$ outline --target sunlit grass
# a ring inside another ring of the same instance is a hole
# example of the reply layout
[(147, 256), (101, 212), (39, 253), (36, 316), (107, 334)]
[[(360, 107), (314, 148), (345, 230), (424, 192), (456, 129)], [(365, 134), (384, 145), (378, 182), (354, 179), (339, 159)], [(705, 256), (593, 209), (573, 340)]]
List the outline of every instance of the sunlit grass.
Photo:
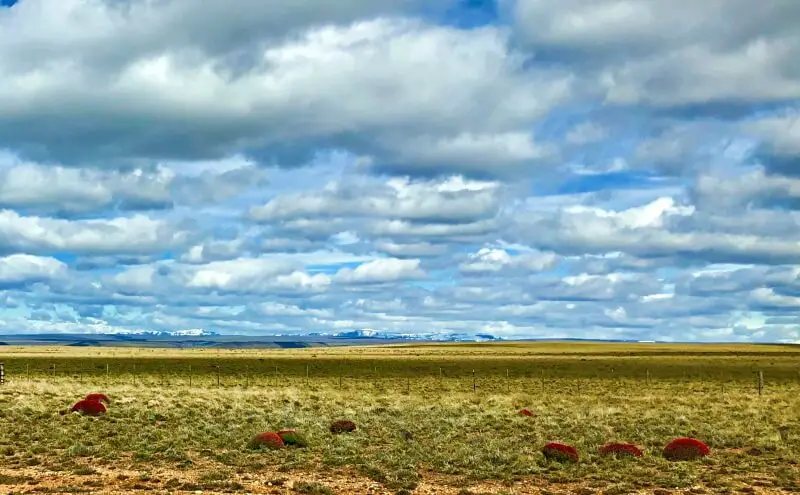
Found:
[[(145, 473), (165, 469), (175, 473), (169, 482), (176, 489), (245, 491), (258, 473), (349, 473), (394, 491), (411, 490), (428, 477), (459, 488), (495, 479), (511, 487), (529, 478), (550, 484), (580, 485), (625, 493), (643, 489), (704, 487), (722, 492), (757, 482), (769, 489), (796, 490), (800, 447), (798, 358), (784, 351), (762, 355), (726, 356), (549, 356), (536, 358), (459, 356), (417, 356), (408, 348), (404, 358), (382, 359), (364, 356), (354, 349), (332, 356), (319, 351), (255, 352), (143, 351), (89, 350), (84, 358), (73, 350), (39, 354), (40, 350), (8, 353), (3, 349), (9, 381), (0, 391), (0, 452), (4, 469), (54, 470), (70, 476), (97, 477), (109, 468), (125, 466)], [(308, 437), (308, 448), (257, 452), (245, 447), (256, 432), (293, 427)], [(693, 435), (711, 445), (712, 457), (700, 462), (668, 463), (659, 454), (671, 437)], [(98, 419), (58, 414), (88, 392), (105, 391), (112, 399), (109, 414)], [(574, 466), (546, 463), (539, 449), (548, 441), (561, 441), (579, 448), (582, 461)], [(607, 441), (629, 441), (645, 449), (644, 458), (615, 460), (597, 456), (597, 449)], [(359, 425), (355, 433), (334, 436), (327, 430), (331, 420), (349, 418)], [(756, 394), (754, 371), (765, 370), (766, 387), (762, 396)], [(796, 433), (783, 442), (776, 429), (786, 424)], [(531, 419), (516, 414), (521, 407), (528, 407), (537, 415)], [(153, 481), (125, 480), (131, 486)]]

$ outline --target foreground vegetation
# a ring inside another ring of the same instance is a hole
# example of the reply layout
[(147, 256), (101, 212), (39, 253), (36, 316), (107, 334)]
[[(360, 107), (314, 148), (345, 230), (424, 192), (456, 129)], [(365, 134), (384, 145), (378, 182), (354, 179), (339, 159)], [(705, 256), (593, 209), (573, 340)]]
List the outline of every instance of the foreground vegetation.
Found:
[[(65, 492), (96, 491), (112, 482), (115, 493), (131, 490), (280, 493), (526, 493), (649, 493), (678, 490), (696, 493), (787, 492), (800, 490), (798, 463), (800, 459), (800, 354), (796, 347), (699, 347), (530, 345), (426, 346), (268, 351), (213, 351), (15, 348), (0, 349), (9, 381), (0, 392), (0, 492)], [(662, 446), (676, 436), (695, 436), (712, 447), (712, 456), (699, 462), (671, 463), (660, 457)], [(255, 452), (246, 445), (255, 433), (293, 427), (308, 437), (308, 447)], [(59, 413), (88, 392), (106, 391), (113, 399), (108, 414), (98, 419)], [(560, 441), (578, 447), (582, 461), (573, 465), (547, 462), (539, 450), (547, 441)], [(619, 460), (596, 455), (605, 441), (631, 441), (645, 450), (644, 458)], [(339, 418), (353, 419), (359, 427), (353, 434), (331, 435), (327, 425)], [(765, 387), (759, 397), (756, 386), (758, 370), (763, 372)], [(530, 419), (515, 414), (524, 406), (536, 415)], [(781, 439), (777, 428), (789, 426), (789, 438)]]

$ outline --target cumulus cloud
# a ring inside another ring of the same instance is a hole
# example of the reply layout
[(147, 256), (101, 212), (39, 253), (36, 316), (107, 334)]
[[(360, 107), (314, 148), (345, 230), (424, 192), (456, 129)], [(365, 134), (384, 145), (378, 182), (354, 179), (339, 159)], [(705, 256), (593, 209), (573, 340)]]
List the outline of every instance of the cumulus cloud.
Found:
[(250, 216), (257, 221), (291, 220), (299, 218), (329, 217), (371, 217), (438, 222), (468, 222), (496, 216), (500, 206), (500, 184), (489, 182), (467, 181), (457, 177), (443, 181), (412, 182), (407, 179), (392, 179), (384, 183), (329, 184), (321, 191), (312, 193), (278, 196), (265, 205), (251, 209)]
[(60, 261), (51, 257), (43, 257), (24, 254), (15, 254), (0, 258), (0, 284), (16, 284), (40, 281), (46, 281), (58, 277), (64, 277), (67, 273), (67, 265)]
[(686, 105), (704, 106), (716, 102), (732, 102), (744, 104), (767, 101), (783, 101), (797, 99), (800, 94), (800, 80), (797, 69), (800, 49), (800, 34), (795, 24), (790, 21), (800, 14), (800, 7), (790, 0), (772, 2), (769, 9), (756, 10), (745, 0), (714, 0), (706, 2), (652, 0), (567, 0), (555, 6), (544, 0), (519, 0), (511, 3), (517, 34), (521, 42), (550, 60), (569, 63), (579, 70), (596, 77), (603, 97), (613, 103), (638, 103), (663, 107)]
[[(244, 69), (232, 70), (230, 57), (179, 42), (160, 50), (124, 44), (115, 36), (118, 64), (103, 65), (92, 42), (126, 28), (138, 29), (160, 21), (172, 25), (174, 3), (161, 6), (137, 1), (123, 14), (94, 1), (84, 5), (37, 0), (41, 8), (19, 4), (0, 17), (0, 30), (23, 33), (0, 45), (0, 73), (5, 82), (0, 92), (0, 146), (15, 148), (29, 156), (73, 163), (83, 160), (123, 162), (142, 159), (196, 160), (221, 158), (243, 152), (265, 163), (300, 164), (312, 158), (315, 150), (343, 148), (374, 157), (381, 168), (410, 169), (425, 165), (427, 175), (439, 168), (450, 171), (483, 172), (488, 164), (499, 174), (549, 154), (522, 131), (527, 120), (543, 114), (569, 95), (570, 76), (553, 70), (524, 71), (524, 56), (510, 53), (503, 30), (491, 27), (469, 32), (407, 18), (383, 17), (344, 24), (312, 23), (307, 30), (269, 42), (259, 39), (237, 47), (236, 57), (249, 61)], [(39, 26), (57, 18), (56, 11), (78, 20), (76, 26), (65, 26), (61, 34), (75, 41), (74, 50), (64, 50), (57, 30), (44, 34)], [(45, 56), (35, 69), (19, 62), (19, 54), (43, 52)], [(72, 29), (86, 23), (83, 36)], [(264, 26), (258, 32), (269, 38)], [(72, 102), (61, 107), (53, 102)]]
[(140, 254), (161, 251), (181, 246), (189, 237), (189, 233), (165, 221), (153, 219), (144, 215), (106, 219), (70, 220), (49, 217), (23, 216), (12, 210), (0, 210), (0, 249), (8, 251), (20, 251), (36, 253), (49, 252), (62, 252), (100, 254), (116, 253), (125, 254)]
[(554, 266), (558, 259), (554, 253), (527, 253), (519, 255), (513, 255), (504, 249), (482, 248), (476, 252), (469, 255), (468, 259), (460, 264), (460, 270), (466, 274), (493, 274), (505, 270), (520, 272), (528, 272), (541, 271)]
[(410, 259), (389, 259), (379, 259), (366, 263), (360, 265), (354, 269), (344, 268), (339, 271), (336, 275), (335, 280), (345, 283), (377, 283), (394, 282), (398, 281), (425, 277), (425, 272), (419, 268), (420, 260)]
[(288, 2), (235, 0), (198, 9), (190, 0), (22, 0), (0, 10), (0, 273), (0, 332), (91, 332), (195, 329), (256, 335), (355, 331), (404, 334), (652, 340), (800, 341), (800, 228), (800, 140), (797, 102), (800, 98), (800, 4), (793, 0), (773, 0), (767, 9), (747, 0), (563, 0), (502, 0), (495, 11), (476, 20), (465, 1), (365, 0)]
[(206, 167), (185, 167), (177, 172), (171, 168), (163, 166), (138, 167), (130, 169), (119, 170), (94, 167), (67, 167), (56, 165), (25, 162), (9, 154), (0, 154), (0, 207), (22, 209), (35, 212), (77, 215), (113, 210), (128, 211), (164, 210), (179, 205), (204, 205), (221, 202), (236, 196), (249, 189), (266, 183), (266, 172), (250, 164), (215, 162)]

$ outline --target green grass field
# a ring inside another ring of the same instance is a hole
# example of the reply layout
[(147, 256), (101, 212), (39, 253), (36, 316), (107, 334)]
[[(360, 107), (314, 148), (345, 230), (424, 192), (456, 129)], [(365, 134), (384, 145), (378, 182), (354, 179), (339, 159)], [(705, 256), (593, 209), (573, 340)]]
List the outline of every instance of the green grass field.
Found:
[[(780, 493), (800, 490), (800, 348), (788, 346), (688, 346), (551, 344), (438, 345), (251, 351), (0, 347), (0, 360), (5, 362), (7, 381), (0, 392), (0, 493), (79, 492), (114, 488), (109, 493), (143, 492), (340, 493), (666, 493)], [(310, 439), (307, 448), (252, 452), (245, 445), (255, 433), (293, 426)], [(674, 463), (661, 458), (662, 447), (673, 437), (692, 435), (710, 445), (713, 455), (701, 461)], [(107, 416), (96, 418), (58, 414), (88, 392), (106, 392), (113, 400)], [(547, 441), (561, 441), (579, 448), (582, 460), (573, 466), (547, 462), (539, 451)], [(644, 458), (616, 460), (597, 456), (597, 448), (609, 440), (634, 442), (645, 450)], [(335, 436), (327, 431), (330, 421), (342, 417), (358, 423), (356, 433)], [(524, 406), (537, 415), (529, 419), (516, 414)], [(757, 374), (763, 372), (765, 389), (758, 395)], [(788, 425), (790, 437), (782, 441), (777, 430)]]

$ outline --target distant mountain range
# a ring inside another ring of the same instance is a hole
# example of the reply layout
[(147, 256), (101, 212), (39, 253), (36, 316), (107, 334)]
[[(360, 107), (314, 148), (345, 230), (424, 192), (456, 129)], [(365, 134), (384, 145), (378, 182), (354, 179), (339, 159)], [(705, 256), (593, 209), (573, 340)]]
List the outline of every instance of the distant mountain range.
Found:
[[(200, 329), (183, 329), (185, 330), (167, 331), (135, 330), (120, 330), (97, 332), (93, 332), (70, 334), (65, 334), (63, 335), (82, 336), (106, 335), (129, 336), (147, 336), (170, 337), (188, 337), (211, 336), (216, 336), (220, 334)], [(30, 336), (35, 334), (26, 334)], [(53, 335), (61, 335), (59, 334), (50, 334)]]
[(333, 334), (314, 333), (305, 335), (284, 335), (262, 336), (226, 335), (200, 330), (155, 331), (123, 331), (107, 333), (69, 334), (23, 334), (0, 336), (0, 345), (50, 345), (80, 347), (107, 346), (195, 348), (292, 348), (361, 345), (377, 345), (389, 342), (396, 343), (425, 341), (434, 342), (475, 342), (501, 340), (486, 334), (473, 336), (457, 334), (440, 335), (436, 334), (416, 335), (393, 335), (367, 331), (342, 332)]
[[(474, 342), (513, 341), (488, 334), (478, 334), (472, 335), (460, 333), (391, 334), (367, 330), (348, 331), (335, 333), (313, 333), (302, 335), (291, 334), (263, 336), (225, 335), (198, 329), (171, 331), (130, 330), (113, 332), (73, 334), (32, 334), (0, 335), (0, 345), (41, 345), (82, 347), (107, 346), (190, 348), (293, 348), (359, 345), (379, 345), (389, 343), (447, 342)], [(529, 341), (606, 342), (629, 343), (638, 341), (628, 340), (600, 340), (559, 338), (557, 339), (513, 339), (518, 342)]]
[(451, 342), (528, 342), (623, 343), (656, 344), (660, 341), (587, 339), (571, 338), (507, 339), (485, 334), (470, 335), (457, 333), (441, 334), (389, 334), (367, 330), (342, 332), (330, 334), (324, 333), (313, 333), (302, 335), (247, 336), (243, 335), (221, 335), (217, 333), (196, 329), (172, 331), (124, 331), (109, 333), (58, 334), (28, 334), (0, 335), (0, 346), (9, 345), (42, 345), (84, 347), (99, 346), (104, 347), (108, 346), (190, 348), (289, 348), (378, 345), (390, 343)]
[(467, 342), (493, 341), (504, 340), (501, 338), (486, 334), (480, 334), (472, 335), (456, 333), (442, 334), (435, 333), (419, 334), (390, 334), (366, 330), (354, 330), (356, 331), (341, 332), (328, 335), (332, 338), (359, 339), (403, 340), (406, 341), (424, 341)]
[(425, 334), (391, 334), (367, 330), (360, 330), (332, 333), (322, 333), (314, 332), (306, 334), (281, 334), (262, 336), (230, 336), (200, 329), (188, 329), (172, 331), (130, 330), (107, 331), (96, 333), (62, 334), (26, 334), (21, 336), (31, 338), (39, 336), (46, 336), (50, 338), (61, 337), (68, 339), (80, 338), (89, 339), (103, 336), (157, 338), (184, 337), (229, 337), (253, 339), (270, 339), (276, 337), (289, 337), (293, 338), (304, 337), (322, 337), (328, 339), (356, 339), (406, 341), (418, 340), (425, 341), (451, 341), (456, 342), (460, 341), (469, 342), (503, 340), (500, 338), (486, 334), (469, 335), (456, 333), (442, 334), (429, 333)]

